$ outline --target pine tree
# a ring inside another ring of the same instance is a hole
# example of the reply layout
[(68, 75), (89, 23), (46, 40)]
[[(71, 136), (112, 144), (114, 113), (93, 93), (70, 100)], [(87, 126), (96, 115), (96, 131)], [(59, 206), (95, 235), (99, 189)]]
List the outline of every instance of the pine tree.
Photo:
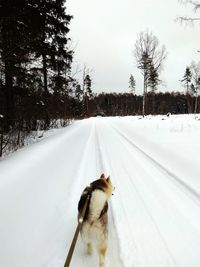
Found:
[(161, 82), (159, 78), (159, 76), (158, 72), (155, 68), (153, 64), (150, 64), (149, 68), (148, 79), (148, 86), (150, 87), (151, 91), (151, 92), (155, 93), (155, 92), (157, 89), (158, 84)]
[(85, 90), (87, 95), (89, 99), (91, 98), (93, 94), (91, 88), (92, 82), (89, 74), (88, 73), (85, 77), (84, 82), (85, 86)]
[(143, 117), (145, 114), (145, 109), (147, 93), (148, 82), (149, 68), (151, 61), (149, 54), (145, 51), (141, 54), (141, 56), (142, 57), (138, 58), (138, 68), (142, 70), (143, 78), (143, 98), (142, 111)]
[(186, 69), (182, 80), (181, 81), (184, 85), (186, 88), (186, 93), (189, 94), (189, 88), (191, 81), (192, 75), (191, 71), (189, 67), (186, 67)]
[(135, 80), (133, 75), (131, 73), (129, 80), (129, 88), (131, 93), (134, 94), (135, 94), (136, 81)]
[(91, 83), (92, 85), (91, 79), (89, 74), (87, 74), (84, 79), (84, 91), (83, 89), (84, 93), (84, 111), (86, 112), (84, 112), (88, 117), (89, 113), (89, 101), (90, 99), (93, 95), (91, 88)]
[(158, 84), (162, 81), (160, 81), (158, 72), (155, 68), (153, 64), (150, 64), (149, 68), (148, 79), (148, 86), (150, 87), (152, 98), (152, 114), (155, 114), (155, 95), (157, 88)]
[(80, 102), (83, 96), (83, 90), (81, 88), (80, 84), (77, 84), (75, 90), (75, 95), (76, 99)]
[(45, 125), (47, 129), (50, 122), (48, 107), (48, 98), (49, 94), (48, 85), (49, 75), (48, 71), (54, 70), (53, 81), (56, 84), (64, 82), (65, 72), (69, 70), (72, 59), (72, 51), (69, 51), (67, 47), (69, 39), (67, 36), (69, 30), (68, 26), (72, 17), (72, 16), (65, 14), (65, 0), (60, 0), (52, 1), (44, 0), (39, 2), (30, 0), (32, 4), (32, 7), (37, 7), (37, 11), (35, 15), (35, 19), (40, 22), (37, 26), (37, 35), (34, 42), (32, 44), (32, 51), (37, 59), (41, 60), (42, 65), (41, 70), (43, 75), (44, 97), (46, 115), (45, 116)]

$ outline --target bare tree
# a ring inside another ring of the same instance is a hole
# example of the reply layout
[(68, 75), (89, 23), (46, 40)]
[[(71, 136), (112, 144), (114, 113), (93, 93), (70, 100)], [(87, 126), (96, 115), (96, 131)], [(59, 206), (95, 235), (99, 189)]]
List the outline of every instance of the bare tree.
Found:
[(150, 76), (152, 67), (157, 74), (159, 74), (162, 69), (163, 63), (167, 55), (165, 46), (159, 47), (159, 42), (156, 36), (154, 36), (151, 32), (147, 31), (140, 33), (138, 38), (135, 44), (135, 48), (134, 53), (137, 63), (137, 67), (140, 69), (143, 76), (143, 100), (142, 111), (143, 117), (145, 114), (145, 107), (147, 91), (150, 81)]

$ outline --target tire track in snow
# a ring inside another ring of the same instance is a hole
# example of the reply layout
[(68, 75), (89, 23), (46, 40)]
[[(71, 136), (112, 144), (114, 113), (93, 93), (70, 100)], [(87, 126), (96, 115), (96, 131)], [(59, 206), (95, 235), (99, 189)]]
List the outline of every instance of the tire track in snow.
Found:
[[(102, 157), (101, 149), (99, 143), (98, 135), (96, 129), (96, 125), (95, 120), (91, 118), (88, 121), (88, 127), (91, 127), (87, 141), (85, 146), (84, 151), (81, 162), (79, 162), (79, 170), (77, 171), (76, 178), (72, 186), (70, 197), (71, 198), (71, 202), (70, 206), (73, 207), (69, 213), (75, 216), (74, 207), (77, 208), (77, 204), (80, 196), (80, 194), (77, 196), (75, 192), (82, 191), (91, 181), (98, 178), (102, 172), (106, 172), (104, 163)], [(112, 208), (109, 204), (109, 242), (106, 260), (106, 267), (112, 267), (110, 266), (120, 267), (124, 266), (121, 263), (119, 256), (119, 252), (118, 241), (116, 231), (113, 220)], [(89, 256), (86, 253), (85, 248), (81, 239), (80, 235), (79, 235), (74, 253), (70, 267), (71, 266), (80, 266), (84, 267), (88, 266), (97, 267), (98, 265), (98, 254), (94, 250), (94, 254)], [(68, 250), (74, 232), (73, 228), (75, 227), (76, 222), (75, 220), (75, 224), (71, 221), (70, 225), (71, 229), (70, 234), (67, 239), (67, 247), (65, 250), (65, 255)], [(55, 267), (51, 264), (47, 267)]]
[[(82, 155), (82, 159), (79, 163), (79, 168), (75, 176), (76, 178), (72, 186), (70, 196), (66, 197), (72, 200), (70, 204), (71, 210), (70, 214), (73, 214), (73, 222), (71, 221), (71, 231), (70, 238), (68, 235), (68, 241), (65, 252), (65, 256), (64, 260), (66, 259), (67, 253), (71, 244), (71, 243), (77, 222), (76, 217), (77, 219), (77, 207), (80, 196), (83, 190), (90, 182), (90, 174), (94, 175), (95, 167), (90, 167), (90, 160), (95, 156), (94, 149), (94, 140), (95, 126), (93, 121), (88, 119), (83, 123), (87, 123), (90, 128), (89, 135)], [(74, 252), (71, 262), (70, 266), (93, 266), (95, 267), (97, 263), (97, 259), (93, 256), (89, 257), (86, 253), (85, 248), (81, 239), (80, 234), (79, 235)], [(75, 207), (75, 212), (73, 211)]]
[(160, 169), (167, 174), (167, 176), (172, 182), (174, 181), (179, 188), (179, 190), (181, 186), (182, 191), (186, 193), (187, 195), (193, 197), (191, 198), (195, 199), (199, 206), (200, 204), (200, 193), (196, 191), (196, 190), (186, 183), (179, 177), (151, 156), (137, 145), (133, 140), (123, 133), (117, 128), (112, 125), (112, 129), (120, 136), (129, 144), (133, 147), (144, 156)]
[[(63, 234), (62, 246), (61, 248), (59, 242), (53, 255), (50, 255), (49, 260), (44, 266), (47, 267), (63, 267), (65, 262), (66, 258), (77, 224), (77, 207), (80, 196), (83, 189), (88, 183), (88, 178), (86, 174), (88, 171), (88, 159), (90, 159), (91, 147), (93, 142), (94, 134), (94, 125), (88, 121), (82, 122), (80, 124), (78, 131), (83, 134), (82, 136), (85, 140), (85, 144), (81, 147), (79, 147), (80, 150), (77, 149), (77, 156), (79, 160), (78, 162), (73, 162), (72, 168), (74, 169), (74, 165), (78, 164), (78, 168), (73, 172), (73, 176), (71, 177), (71, 181), (67, 190), (65, 198), (63, 199), (58, 208), (58, 210), (64, 221), (66, 222), (65, 229), (62, 229)], [(85, 257), (83, 253), (82, 241), (79, 236), (76, 246), (72, 260), (70, 266), (92, 266), (92, 263), (89, 258)]]
[[(118, 196), (118, 203), (115, 207), (114, 214), (117, 220), (117, 230), (121, 239), (120, 246), (123, 241), (122, 250), (122, 257), (125, 262), (125, 266), (174, 266), (183, 266), (183, 262), (179, 256), (180, 250), (184, 251), (184, 247), (188, 249), (188, 255), (187, 262), (184, 262), (184, 266), (197, 266), (195, 265), (188, 265), (188, 260), (199, 259), (197, 253), (197, 245), (194, 251), (190, 246), (182, 244), (175, 248), (172, 241), (173, 237), (172, 232), (180, 239), (182, 234), (181, 229), (187, 229), (187, 222), (190, 225), (188, 229), (192, 235), (197, 234), (194, 244), (198, 244), (199, 227), (197, 226), (198, 221), (194, 224), (190, 222), (190, 215), (194, 215), (195, 211), (199, 211), (198, 205), (191, 214), (184, 214), (180, 213), (179, 207), (173, 206), (173, 202), (170, 201), (170, 195), (163, 195), (164, 191), (156, 191), (165, 186), (165, 184), (153, 178), (149, 172), (148, 167), (152, 165), (156, 171), (155, 174), (158, 177), (166, 177), (166, 171), (161, 168), (137, 149), (114, 129), (106, 120), (101, 120), (100, 136), (105, 143), (103, 146), (104, 154), (113, 177), (120, 179), (119, 184), (119, 189), (123, 195), (122, 204)], [(126, 247), (128, 242), (136, 242), (136, 254), (135, 261), (133, 255), (127, 254)], [(129, 231), (130, 235), (124, 245), (124, 236), (126, 231), (121, 224), (123, 213), (120, 209), (123, 209), (126, 223), (126, 228), (130, 227)], [(130, 164), (132, 160), (137, 159), (137, 154), (140, 156), (136, 163), (136, 174), (133, 173), (134, 168)], [(152, 249), (145, 244), (150, 236), (153, 236), (152, 245)], [(176, 195), (177, 189), (181, 192), (184, 190), (175, 184), (172, 194)], [(142, 214), (137, 215), (137, 203), (139, 206)], [(193, 240), (186, 234), (183, 236), (189, 241)], [(145, 232), (148, 228), (150, 232), (145, 239)], [(169, 219), (170, 227), (166, 226), (165, 221)], [(133, 209), (131, 206), (131, 201), (136, 201)], [(139, 228), (140, 222), (144, 227), (144, 231)], [(182, 217), (184, 228), (179, 224)], [(182, 200), (187, 201), (185, 197), (180, 199), (178, 206)], [(137, 170), (141, 170), (138, 178), (137, 176)], [(166, 230), (169, 231), (170, 236), (168, 238)], [(161, 256), (155, 255), (158, 250)], [(177, 224), (173, 225), (173, 217)], [(126, 260), (127, 255), (132, 262)], [(188, 212), (189, 205), (184, 212)], [(152, 250), (155, 254), (149, 255)], [(147, 179), (139, 179), (144, 178), (144, 172)], [(188, 199), (188, 194), (183, 193)], [(128, 209), (130, 214), (125, 214)], [(145, 163), (149, 163), (147, 169)], [(137, 183), (131, 185), (134, 180)], [(123, 180), (125, 185), (120, 184)], [(123, 203), (129, 204), (124, 207)], [(168, 187), (168, 194), (171, 187)], [(159, 212), (155, 212), (158, 207)], [(131, 234), (131, 229), (135, 232)], [(128, 224), (132, 221), (133, 225)], [(140, 195), (140, 201), (137, 196)], [(191, 227), (195, 225), (196, 229)], [(195, 207), (193, 203), (191, 207)], [(127, 199), (130, 202), (126, 203)], [(130, 194), (132, 190), (132, 197)], [(175, 214), (177, 210), (178, 215)]]
[[(123, 218), (127, 218), (128, 214), (127, 215), (127, 210), (121, 201), (120, 205), (119, 207), (116, 200), (118, 200), (122, 199), (118, 184), (116, 179), (115, 166), (113, 166), (111, 158), (106, 146), (104, 136), (103, 137), (105, 125), (99, 118), (97, 125), (98, 133), (100, 132), (101, 133), (97, 135), (98, 140), (102, 163), (106, 171), (106, 173), (111, 175), (111, 178), (113, 182), (116, 187), (116, 192), (114, 192), (114, 196), (111, 200), (111, 204), (112, 218), (117, 238), (117, 242), (119, 243), (119, 251), (118, 258), (120, 259), (121, 265), (129, 267), (130, 265), (131, 267), (135, 266), (135, 255), (136, 255), (135, 251), (137, 250), (136, 245), (134, 241), (134, 236), (132, 232), (131, 230), (130, 232), (129, 222), (126, 221), (126, 225), (123, 232), (123, 237), (122, 237), (120, 232), (117, 227), (116, 223), (119, 218), (118, 217), (115, 212), (115, 209), (120, 210), (123, 215), (122, 216)], [(127, 266), (127, 259), (128, 259), (129, 264)], [(126, 261), (124, 262), (124, 258), (127, 258)], [(131, 258), (130, 255), (130, 249), (131, 251)], [(124, 252), (126, 256), (124, 257)]]
[[(130, 215), (128, 211), (128, 206), (132, 204), (127, 202), (124, 207), (124, 194), (121, 195), (120, 190), (120, 184), (119, 187), (118, 198), (122, 200), (120, 206), (114, 207), (118, 209), (123, 210), (125, 226), (122, 233), (121, 228), (119, 233), (120, 237), (120, 246), (122, 250), (122, 259), (126, 261), (124, 266), (130, 267), (139, 266), (148, 266), (148, 260), (149, 256), (147, 252), (147, 255), (143, 249), (141, 254), (141, 244), (137, 244), (138, 239), (135, 240), (135, 234), (132, 230), (132, 227), (130, 219)], [(121, 170), (124, 176), (124, 177), (128, 177), (129, 181), (125, 180), (124, 179), (124, 183), (128, 184), (129, 191), (134, 188), (135, 193), (136, 192), (145, 212), (154, 225), (154, 227), (158, 233), (162, 241), (163, 245), (170, 256), (171, 260), (167, 260), (168, 262), (167, 266), (176, 266), (176, 263), (159, 229), (159, 227), (152, 216), (142, 196), (139, 191), (137, 186), (130, 177), (130, 174), (126, 168), (126, 165), (122, 165)], [(123, 144), (122, 140), (124, 140), (123, 138), (119, 138), (119, 134), (109, 125), (103, 121), (103, 127), (105, 131), (110, 133), (113, 132), (114, 134), (110, 134), (114, 137), (115, 135), (117, 138), (111, 138), (117, 140)], [(110, 159), (111, 158), (107, 158), (109, 168), (112, 169), (113, 175), (117, 177), (118, 173), (115, 173), (115, 166), (112, 166)], [(107, 151), (104, 146), (105, 152), (104, 150), (104, 155), (109, 155), (109, 151)], [(128, 190), (125, 191), (129, 196)], [(121, 156), (119, 153), (118, 158), (119, 156), (119, 160)], [(140, 241), (142, 242), (142, 236)], [(137, 253), (139, 249), (140, 253)], [(131, 249), (132, 253), (130, 254)], [(117, 219), (121, 220), (120, 218)]]
[[(109, 241), (107, 254), (108, 254), (107, 266), (123, 267), (123, 264), (119, 256), (120, 254), (119, 248), (118, 243), (119, 245), (119, 239), (117, 235), (114, 219), (113, 211), (111, 201), (109, 204)], [(95, 125), (95, 130), (96, 150), (96, 160), (98, 169), (97, 173), (99, 174), (104, 173), (108, 175), (109, 175), (107, 165), (106, 167), (105, 161), (106, 159), (101, 148), (98, 132), (96, 126)]]

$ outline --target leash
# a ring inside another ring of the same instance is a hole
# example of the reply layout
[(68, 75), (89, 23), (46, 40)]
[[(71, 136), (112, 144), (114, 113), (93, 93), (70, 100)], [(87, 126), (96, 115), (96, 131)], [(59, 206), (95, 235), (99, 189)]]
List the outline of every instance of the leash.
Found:
[(69, 267), (70, 265), (70, 264), (74, 250), (74, 248), (75, 248), (78, 236), (79, 233), (83, 222), (83, 219), (85, 215), (88, 204), (90, 197), (90, 196), (88, 193), (86, 200), (86, 202), (85, 202), (81, 216), (78, 221), (78, 223), (73, 239), (69, 250), (68, 253), (65, 263), (64, 267)]

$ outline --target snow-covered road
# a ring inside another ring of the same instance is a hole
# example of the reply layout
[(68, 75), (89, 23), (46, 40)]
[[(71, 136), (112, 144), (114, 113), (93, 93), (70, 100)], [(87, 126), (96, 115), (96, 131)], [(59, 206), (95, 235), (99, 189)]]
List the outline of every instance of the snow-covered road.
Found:
[[(25, 148), (0, 162), (0, 267), (63, 267), (68, 249), (76, 227), (77, 204), (83, 188), (103, 172), (110, 174), (116, 189), (115, 194), (110, 201), (109, 220), (109, 247), (107, 255), (107, 266), (123, 267), (200, 267), (200, 261), (200, 143), (200, 121), (191, 116), (177, 116), (164, 119), (160, 116), (143, 118), (132, 117), (122, 118), (92, 118), (75, 123), (71, 126), (61, 130), (57, 134), (29, 147)], [(86, 255), (80, 239), (79, 238), (72, 261), (71, 266), (98, 266), (98, 260), (97, 255), (90, 257)]]

